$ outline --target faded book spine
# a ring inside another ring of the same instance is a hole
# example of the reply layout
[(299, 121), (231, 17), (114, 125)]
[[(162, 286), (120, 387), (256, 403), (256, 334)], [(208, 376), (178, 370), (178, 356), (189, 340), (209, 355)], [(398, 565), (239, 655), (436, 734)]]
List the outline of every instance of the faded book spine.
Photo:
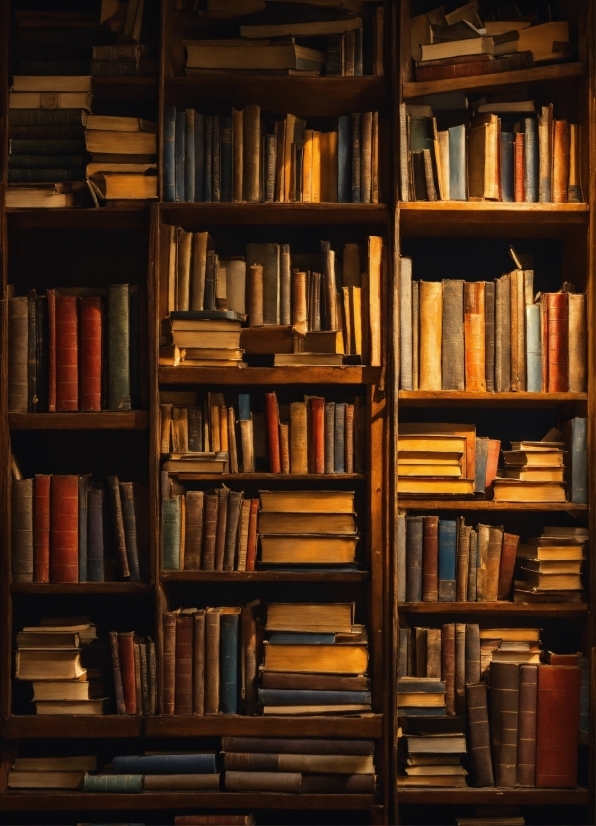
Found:
[(129, 285), (125, 284), (108, 285), (108, 409), (113, 410), (131, 410), (130, 380), (129, 339), (129, 318), (130, 296)]
[(12, 582), (32, 582), (34, 573), (33, 490), (33, 479), (12, 480), (11, 525), (11, 558)]

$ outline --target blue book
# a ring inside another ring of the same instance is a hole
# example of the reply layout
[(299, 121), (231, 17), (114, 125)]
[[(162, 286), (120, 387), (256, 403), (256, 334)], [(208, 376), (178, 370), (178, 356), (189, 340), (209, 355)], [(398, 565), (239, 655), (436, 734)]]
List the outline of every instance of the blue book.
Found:
[(250, 404), (250, 394), (246, 393), (238, 393), (238, 417), (239, 421), (249, 421), (251, 417)]
[(524, 176), (525, 202), (538, 202), (538, 178), (539, 174), (538, 170), (539, 152), (538, 142), (537, 123), (536, 118), (524, 118), (524, 129), (525, 133), (524, 146)]
[(184, 200), (188, 202), (195, 202), (195, 144), (194, 140), (195, 126), (195, 113), (193, 109), (185, 109), (185, 146), (184, 169)]
[(566, 446), (568, 453), (565, 469), (565, 474), (567, 485), (568, 500), (575, 504), (587, 504), (588, 499), (587, 488), (587, 419), (576, 417), (565, 424), (564, 431)]
[(351, 203), (361, 203), (361, 115), (355, 112), (352, 116), (352, 128), (351, 133), (352, 141), (352, 163), (351, 186)]
[(277, 689), (258, 689), (258, 705), (269, 705), (287, 706), (296, 705), (332, 705), (371, 704), (371, 691), (346, 691)]
[(203, 201), (208, 202), (212, 202), (212, 172), (213, 150), (213, 116), (207, 116), (204, 120), (205, 127), (204, 136), (204, 160), (203, 167), (204, 171), (203, 180)]
[(221, 200), (224, 202), (232, 202), (232, 169), (233, 165), (232, 148), (232, 117), (221, 117), (221, 148), (220, 155), (221, 177)]
[(195, 175), (195, 181), (194, 198), (195, 202), (202, 202), (204, 193), (203, 183), (204, 179), (204, 116), (195, 111), (194, 132)]
[(224, 714), (238, 714), (239, 681), (238, 666), (238, 657), (239, 613), (221, 613), (220, 663), (220, 697), (221, 709)]
[(112, 766), (114, 774), (208, 774), (217, 772), (215, 753), (197, 753), (193, 754), (163, 754), (147, 755), (115, 756), (112, 761)]
[(84, 475), (78, 477), (78, 506), (79, 510), (78, 514), (79, 530), (79, 582), (86, 582), (88, 575), (87, 565), (88, 559), (88, 502), (87, 497), (89, 485), (89, 475)]
[(456, 520), (439, 520), (439, 558), (438, 562), (439, 574), (439, 601), (455, 602), (456, 590), (457, 529)]
[(99, 488), (90, 488), (88, 492), (88, 506), (87, 510), (88, 520), (87, 574), (87, 581), (94, 582), (104, 582), (104, 490)]
[(466, 151), (466, 128), (464, 124), (449, 128), (449, 166), (450, 188), (450, 200), (467, 200), (467, 189), (466, 182), (467, 174)]
[(399, 716), (408, 717), (441, 717), (446, 716), (446, 707), (399, 707)]
[(302, 644), (306, 645), (319, 644), (335, 644), (335, 633), (318, 633), (284, 632), (276, 631), (269, 634), (269, 643), (274, 644)]
[(175, 202), (184, 202), (185, 170), (185, 144), (186, 120), (184, 111), (176, 112), (175, 147)]
[(345, 473), (345, 415), (346, 407), (345, 403), (336, 403), (335, 413), (334, 466), (334, 473)]
[(527, 392), (542, 392), (542, 348), (541, 325), (541, 309), (539, 303), (525, 306), (526, 314), (526, 353), (527, 387)]
[(350, 186), (350, 129), (348, 116), (340, 116), (338, 119), (338, 202), (343, 203), (347, 203), (351, 201)]
[(163, 158), (164, 168), (164, 200), (170, 202), (175, 201), (175, 143), (176, 121), (176, 109), (172, 105), (164, 108)]
[(162, 498), (161, 547), (162, 570), (179, 570), (180, 566), (180, 536), (181, 524), (180, 526), (181, 513), (180, 496)]
[(397, 686), (398, 693), (405, 693), (420, 692), (426, 694), (445, 693), (445, 682), (439, 679), (409, 677), (405, 676), (398, 679)]
[(488, 450), (488, 437), (476, 437), (475, 446), (475, 466), (474, 493), (484, 494), (486, 485), (486, 477)]
[(501, 184), (502, 198), (503, 202), (514, 202), (514, 137), (513, 133), (507, 132), (501, 132), (501, 155), (500, 159), (501, 165)]

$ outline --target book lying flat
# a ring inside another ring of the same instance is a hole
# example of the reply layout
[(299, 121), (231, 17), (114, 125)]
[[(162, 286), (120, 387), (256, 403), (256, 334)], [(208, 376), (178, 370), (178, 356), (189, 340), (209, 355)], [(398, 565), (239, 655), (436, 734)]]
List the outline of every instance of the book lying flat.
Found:
[(565, 484), (554, 482), (527, 482), (511, 479), (505, 479), (497, 477), (493, 482), (494, 501), (523, 502), (567, 502)]
[(338, 536), (313, 535), (308, 536), (261, 535), (261, 557), (260, 561), (264, 564), (317, 564), (337, 564), (350, 563), (355, 562), (358, 537), (350, 535)]
[(329, 513), (340, 514), (352, 514), (354, 510), (354, 491), (331, 491), (270, 491), (260, 490), (261, 512), (325, 514)]
[(450, 495), (460, 495), (464, 496), (473, 495), (474, 491), (474, 479), (454, 479), (435, 477), (403, 477), (399, 476), (397, 482), (398, 494), (405, 495), (425, 495), (429, 494)]
[(354, 603), (269, 603), (267, 607), (267, 614), (266, 631), (304, 631), (337, 633), (342, 631), (350, 634), (353, 628), (355, 607)]
[(259, 518), (258, 529), (260, 535), (275, 534), (281, 534), (301, 536), (315, 534), (323, 535), (342, 534), (351, 535), (356, 534), (357, 528), (353, 513), (349, 514), (277, 513), (262, 512)]

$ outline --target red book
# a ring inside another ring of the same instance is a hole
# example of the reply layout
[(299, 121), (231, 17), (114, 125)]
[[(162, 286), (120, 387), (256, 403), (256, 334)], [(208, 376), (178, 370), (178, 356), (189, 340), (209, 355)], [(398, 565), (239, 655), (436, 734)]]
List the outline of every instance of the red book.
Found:
[(78, 338), (77, 297), (56, 295), (55, 302), (55, 324), (56, 332), (55, 336), (56, 390), (56, 412), (76, 411), (79, 409), (78, 350)]
[(513, 581), (517, 550), (520, 537), (509, 533), (504, 533), (501, 552), (499, 574), (497, 599), (503, 600), (509, 597)]
[(34, 497), (33, 506), (34, 510), (33, 519), (34, 523), (33, 528), (34, 545), (33, 549), (34, 571), (34, 582), (43, 583), (50, 583), (50, 487), (51, 475), (36, 475), (34, 481)]
[(577, 784), (577, 768), (580, 710), (580, 669), (575, 666), (539, 665), (538, 673), (536, 756), (536, 786), (544, 788), (575, 788)]
[(259, 499), (252, 499), (250, 508), (247, 552), (246, 567), (247, 571), (255, 570), (256, 557), (257, 551), (257, 527), (259, 503)]
[(80, 410), (85, 411), (101, 411), (101, 377), (102, 355), (102, 305), (100, 297), (81, 297), (80, 302)]
[(56, 412), (56, 337), (55, 314), (55, 303), (56, 295), (54, 289), (48, 289), (46, 293), (47, 297), (48, 315), (48, 408), (49, 412)]
[(79, 480), (77, 475), (53, 475), (51, 481), (50, 489), (51, 511), (51, 546), (50, 569), (52, 583), (78, 583), (78, 572), (78, 492)]
[(310, 471), (319, 474), (324, 474), (325, 454), (324, 442), (325, 440), (324, 424), (325, 410), (325, 400), (321, 397), (311, 397), (310, 402), (310, 428), (312, 459)]
[(175, 713), (189, 715), (193, 714), (193, 633), (194, 619), (192, 615), (182, 615), (177, 617), (176, 624), (175, 669)]
[(568, 293), (547, 293), (547, 299), (548, 379), (547, 392), (567, 392), (569, 387), (568, 366)]
[(265, 409), (269, 451), (270, 463), (270, 472), (275, 473), (281, 473), (281, 465), (279, 435), (279, 413), (277, 397), (275, 392), (264, 393), (265, 403)]
[(492, 484), (497, 474), (499, 456), (501, 444), (500, 440), (492, 439), (488, 438), (488, 442), (487, 459), (485, 485), (485, 494), (487, 498), (491, 491)]
[(136, 714), (137, 709), (136, 696), (135, 666), (134, 649), (134, 632), (124, 632), (118, 634), (118, 647), (125, 706), (127, 714)]
[(524, 174), (524, 133), (515, 133), (514, 156), (514, 160), (515, 202), (525, 202)]

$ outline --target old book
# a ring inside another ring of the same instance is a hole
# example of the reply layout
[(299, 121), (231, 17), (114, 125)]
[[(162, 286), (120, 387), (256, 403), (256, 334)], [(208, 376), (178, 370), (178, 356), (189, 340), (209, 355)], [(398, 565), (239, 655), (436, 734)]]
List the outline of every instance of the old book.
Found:
[(50, 496), (51, 514), (51, 540), (50, 573), (51, 581), (58, 583), (79, 582), (78, 571), (78, 476), (63, 476), (53, 475), (51, 482)]
[(249, 519), (248, 539), (246, 565), (246, 570), (254, 570), (256, 561), (257, 548), (258, 536), (257, 538), (259, 501), (258, 499), (250, 499), (251, 503)]
[(488, 529), (488, 542), (486, 548), (486, 552), (482, 596), (482, 601), (496, 601), (498, 593), (499, 576), (502, 546), (503, 542), (503, 528), (491, 526)]
[(219, 608), (207, 608), (205, 614), (205, 714), (217, 714), (220, 706), (220, 624), (221, 612)]
[(438, 594), (439, 601), (446, 602), (455, 602), (456, 594), (457, 539), (457, 525), (456, 521), (440, 519), (439, 524), (439, 533)]
[(176, 620), (175, 669), (175, 714), (192, 714), (193, 710), (193, 632), (194, 620), (192, 614), (179, 614)]
[(567, 502), (565, 487), (563, 483), (523, 481), (516, 479), (505, 479), (497, 478), (494, 483), (494, 501), (527, 502)]
[(576, 788), (577, 783), (577, 762), (579, 722), (580, 684), (580, 670), (574, 666), (540, 665), (538, 670), (536, 747), (536, 787)]
[(131, 581), (140, 581), (139, 552), (137, 536), (137, 516), (135, 508), (134, 485), (132, 482), (119, 482), (126, 549), (126, 553)]
[(421, 602), (423, 595), (422, 570), (423, 562), (423, 516), (412, 516), (406, 518), (406, 561), (407, 565), (406, 572), (406, 601), (411, 602)]
[(519, 698), (517, 756), (516, 785), (524, 787), (535, 787), (536, 742), (538, 665), (520, 665), (519, 670)]
[(274, 671), (292, 671), (296, 672), (319, 671), (332, 674), (338, 673), (345, 674), (360, 674), (366, 672), (368, 657), (367, 645), (347, 644), (339, 646), (322, 644), (316, 645), (276, 645), (264, 644), (264, 669)]
[(222, 608), (221, 613), (220, 671), (221, 697), (220, 695), (221, 709), (224, 714), (234, 714), (238, 712), (239, 681), (238, 665), (239, 651), (239, 634), (240, 608)]
[(201, 565), (204, 513), (205, 495), (203, 491), (192, 491), (188, 490), (186, 494), (186, 520), (184, 566), (184, 570), (201, 570)]
[(192, 663), (192, 710), (194, 714), (201, 715), (205, 714), (205, 610), (201, 609), (194, 612), (192, 616), (193, 620), (193, 640)]
[(101, 376), (102, 354), (102, 305), (100, 297), (81, 297), (80, 302), (80, 407), (81, 411), (101, 411)]
[(215, 527), (214, 567), (214, 570), (223, 570), (225, 550), (226, 530), (228, 515), (228, 507), (230, 490), (224, 485), (217, 490), (218, 505), (217, 510), (217, 519)]
[(127, 714), (137, 714), (137, 709), (135, 677), (134, 636), (134, 632), (123, 632), (118, 634), (118, 648), (125, 709)]
[(413, 672), (417, 678), (425, 678), (427, 673), (428, 637), (428, 633), (429, 629), (424, 627), (416, 627), (414, 630), (413, 648), (415, 661), (415, 667)]
[(98, 487), (90, 487), (87, 493), (87, 517), (88, 521), (87, 530), (87, 580), (91, 582), (103, 582), (105, 578), (105, 567), (104, 558), (105, 554), (104, 537), (104, 507), (105, 489)]
[(181, 514), (181, 497), (177, 495), (169, 497), (163, 497), (161, 501), (161, 562), (162, 570), (180, 570), (180, 558)]
[[(368, 327), (369, 334), (368, 339), (368, 350), (364, 347), (364, 336), (363, 340), (363, 354), (365, 359), (368, 351), (371, 366), (381, 366), (382, 350), (381, 319), (382, 321), (381, 308), (382, 271), (386, 263), (386, 257), (387, 251), (383, 244), (383, 239), (379, 236), (369, 236), (368, 243), (368, 300), (365, 304), (365, 310), (363, 320), (364, 328)], [(366, 316), (368, 310), (368, 326), (364, 320)]]
[(79, 649), (65, 650), (49, 649), (51, 650), (36, 649), (38, 650), (20, 650), (15, 653), (15, 679), (26, 680), (78, 680), (87, 674), (86, 670), (81, 666)]
[(481, 672), (480, 635), (479, 626), (476, 624), (466, 624), (465, 635), (465, 685), (472, 684), (480, 682)]
[(568, 355), (569, 373), (569, 392), (585, 392), (586, 386), (586, 314), (585, 307), (586, 298), (584, 293), (568, 293), (568, 333), (569, 351)]
[[(441, 628), (428, 628), (426, 638), (427, 651), (426, 652), (426, 677), (440, 680), (441, 676)], [(440, 702), (436, 703), (441, 707), (444, 707), (444, 697), (439, 695)], [(420, 698), (414, 693), (415, 701), (412, 705), (417, 705), (417, 702)], [(402, 695), (398, 694), (398, 702)]]
[(509, 598), (513, 582), (513, 578), (516, 559), (520, 536), (508, 533), (504, 533), (501, 551), (497, 592), (497, 599), (501, 600)]
[(412, 281), (412, 378), (413, 390), (420, 389), (419, 385), (420, 363), (420, 352), (419, 348), (420, 336), (420, 282)]
[(442, 390), (465, 390), (464, 326), (464, 281), (451, 279), (442, 281)]
[[(399, 330), (400, 352), (400, 387), (404, 390), (413, 390), (412, 375), (412, 347), (413, 341), (412, 334), (412, 262), (412, 258), (400, 257), (399, 262)], [(344, 252), (344, 279), (345, 277), (346, 257)]]
[(554, 203), (566, 203), (568, 199), (569, 163), (570, 142), (568, 121), (564, 120), (553, 120), (553, 146), (552, 169), (552, 199)]
[(441, 677), (445, 684), (445, 702), (448, 716), (456, 714), (455, 706), (455, 623), (449, 623), (443, 625), (441, 629)]
[(494, 786), (493, 766), (492, 766), (487, 698), (487, 686), (485, 682), (467, 685), (466, 690), (469, 738), (468, 752), (470, 756), (471, 767), (474, 785), (478, 787)]
[(465, 658), (466, 654), (466, 627), (465, 623), (455, 623), (455, 714), (466, 714), (466, 684), (465, 680), (466, 666)]
[(57, 295), (55, 301), (55, 315), (56, 379), (56, 412), (75, 411), (79, 409), (79, 374), (78, 351), (78, 303), (79, 299), (75, 296)]
[(11, 524), (11, 569), (13, 582), (34, 582), (34, 479), (12, 479)]
[(525, 360), (526, 356), (525, 333), (525, 307), (524, 284), (524, 271), (517, 269), (510, 273), (511, 322), (511, 390), (522, 391), (526, 389), (526, 381)]
[(419, 386), (420, 390), (440, 390), (442, 386), (441, 373), (442, 306), (442, 283), (420, 281), (420, 373)]
[(495, 287), (495, 282), (487, 282), (484, 284), (485, 300), (485, 374), (486, 390), (493, 393), (495, 389)]
[(478, 534), (476, 530), (472, 529), (470, 535), (470, 557), (468, 573), (468, 601), (473, 602), (477, 601), (477, 578), (478, 556)]
[(493, 662), (490, 669), (491, 687), (491, 726), (493, 761), (496, 786), (514, 787), (516, 782), (518, 721), (519, 687), (519, 667), (516, 663)]
[[(23, 561), (28, 557), (28, 544), (33, 541), (33, 582), (46, 583), (50, 582), (50, 516), (51, 512), (50, 495), (51, 475), (38, 475), (33, 480), (33, 502), (32, 525), (29, 527), (29, 500), (28, 496), (29, 486), (23, 486), (19, 492), (19, 499), (15, 499), (15, 488), (13, 488), (12, 519), (13, 523), (12, 536), (18, 535), (19, 539), (17, 544), (22, 546), (24, 552)], [(21, 581), (15, 577), (18, 573), (18, 567), (13, 551), (12, 572), (14, 581)], [(23, 490), (26, 495), (22, 496)]]
[(546, 298), (546, 311), (547, 315), (546, 324), (546, 337), (548, 352), (548, 377), (547, 392), (566, 392), (569, 387), (569, 345), (568, 326), (569, 322), (568, 293), (559, 293), (547, 293)]
[(565, 423), (563, 428), (567, 454), (565, 465), (565, 476), (568, 496), (570, 501), (577, 504), (586, 504), (588, 500), (587, 489), (588, 480), (587, 475), (587, 419), (576, 417)]
[(307, 474), (308, 470), (307, 407), (306, 402), (294, 402), (290, 404), (290, 466), (292, 474)]
[(422, 575), (422, 601), (438, 601), (439, 576), (438, 571), (439, 541), (439, 518), (436, 516), (423, 516), (423, 523)]
[(240, 519), (240, 514), (243, 498), (243, 493), (236, 491), (230, 491), (228, 498), (228, 509), (226, 525), (225, 544), (223, 563), (223, 570), (234, 570), (235, 564), (237, 560), (237, 554), (238, 534)]
[(500, 392), (508, 392), (511, 388), (511, 298), (510, 275), (506, 274), (495, 280), (495, 391)]
[(129, 285), (125, 284), (108, 285), (108, 409), (113, 410), (131, 410), (130, 385), (129, 340), (130, 318), (130, 294)]
[(110, 511), (114, 543), (119, 567), (122, 577), (127, 578), (131, 578), (131, 573), (128, 560), (122, 503), (122, 499), (119, 480), (117, 476), (108, 476), (106, 479), (110, 500)]
[(9, 342), (8, 387), (9, 396), (8, 403), (10, 411), (27, 413), (28, 409), (28, 306), (26, 297), (12, 297), (8, 304), (9, 309), (8, 320), (9, 330), (8, 334)]
[(486, 368), (485, 361), (485, 307), (484, 282), (466, 282), (464, 286), (464, 319), (465, 343), (466, 389), (473, 391), (486, 391), (485, 372)]
[(467, 593), (469, 572), (470, 556), (470, 541), (471, 527), (466, 525), (464, 517), (458, 518), (457, 533), (457, 558), (456, 581), (456, 601), (467, 601), (468, 597)]
[(276, 392), (264, 393), (265, 403), (265, 410), (268, 439), (270, 468), (270, 472), (275, 473), (281, 473), (280, 447), (279, 442), (279, 411)]

